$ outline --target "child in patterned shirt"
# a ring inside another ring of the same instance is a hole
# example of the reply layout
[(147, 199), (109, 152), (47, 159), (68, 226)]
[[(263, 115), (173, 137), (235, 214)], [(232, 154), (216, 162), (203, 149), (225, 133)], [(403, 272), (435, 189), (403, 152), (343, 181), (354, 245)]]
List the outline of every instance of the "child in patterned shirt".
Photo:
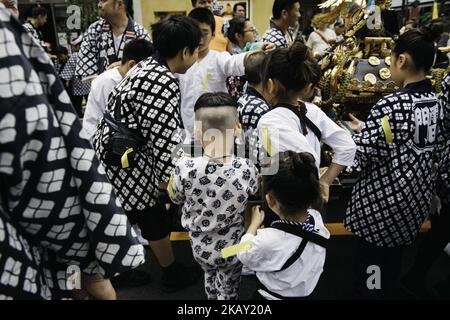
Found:
[(182, 158), (176, 167), (175, 172), (171, 178), (168, 189), (172, 201), (177, 204), (183, 204), (182, 213), (182, 224), (189, 232), (193, 255), (205, 272), (205, 289), (208, 299), (228, 300), (237, 299), (242, 266), (236, 256), (225, 259), (221, 258), (221, 249), (237, 244), (244, 233), (244, 214), (249, 194), (256, 194), (258, 187), (256, 169), (249, 160), (233, 156), (233, 147), (234, 139), (240, 128), (237, 117), (237, 105), (233, 98), (225, 93), (207, 93), (199, 98), (195, 106), (196, 127), (195, 134), (202, 143), (204, 150), (203, 156), (194, 158)]

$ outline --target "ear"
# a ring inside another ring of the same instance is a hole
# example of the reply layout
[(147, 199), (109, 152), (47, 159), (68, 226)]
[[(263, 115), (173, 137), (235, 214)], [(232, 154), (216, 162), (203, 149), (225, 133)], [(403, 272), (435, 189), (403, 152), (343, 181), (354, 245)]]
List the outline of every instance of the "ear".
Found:
[(241, 123), (237, 122), (235, 128), (235, 137), (237, 137), (241, 136), (242, 132), (242, 127)]
[(278, 90), (277, 85), (277, 84), (272, 78), (268, 79), (267, 88), (267, 92), (272, 96), (274, 96)]
[(243, 39), (243, 35), (239, 33), (236, 33), (234, 34), (236, 39), (241, 40)]
[(127, 62), (127, 66), (130, 71), (136, 64), (137, 64), (135, 60), (130, 60)]
[(266, 201), (269, 207), (273, 210), (273, 208), (274, 208), (276, 204), (276, 200), (275, 199), (270, 192), (265, 195), (265, 197)]
[(405, 68), (409, 59), (408, 58), (405, 54), (401, 54), (397, 57), (397, 61), (396, 62), (399, 69), (401, 69)]
[(184, 47), (182, 51), (181, 52), (181, 58), (183, 61), (187, 59), (187, 58), (190, 54), (190, 51), (188, 47)]
[(285, 9), (283, 9), (281, 13), (281, 18), (283, 19), (287, 19), (289, 15), (288, 11)]
[(203, 141), (203, 137), (202, 130), (201, 122), (197, 120), (195, 120), (194, 129), (194, 134), (193, 132), (194, 138), (195, 140), (199, 141)]
[(302, 93), (305, 97), (305, 99), (310, 99), (314, 92), (314, 85), (311, 83), (309, 83), (305, 88)]

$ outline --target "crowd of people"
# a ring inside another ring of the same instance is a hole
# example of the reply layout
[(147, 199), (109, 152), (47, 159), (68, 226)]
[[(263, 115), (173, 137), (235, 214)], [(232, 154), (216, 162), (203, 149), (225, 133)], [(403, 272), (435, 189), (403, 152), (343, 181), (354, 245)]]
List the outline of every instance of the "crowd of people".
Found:
[[(436, 59), (437, 28), (410, 26), (394, 41), (390, 69), (398, 91), (377, 101), (365, 122), (352, 117), (352, 133), (329, 118), (313, 101), (322, 73), (319, 59), (334, 43), (343, 41), (345, 26), (340, 18), (331, 27), (318, 18), (312, 20), (313, 28), (307, 37), (299, 30), (300, 0), (275, 0), (267, 31), (261, 37), (247, 16), (245, 4), (236, 4), (231, 21), (214, 14), (213, 0), (192, 0), (192, 9), (187, 16), (172, 15), (152, 25), (150, 34), (127, 13), (127, 0), (99, 0), (99, 17), (80, 38), (72, 40), (72, 56), (60, 49), (56, 58), (38, 31), (48, 16), (41, 6), (33, 9), (30, 21), (21, 26), (10, 0), (0, 0), (0, 101), (0, 299), (116, 298), (115, 289), (125, 285), (141, 285), (150, 282), (150, 273), (136, 268), (146, 262), (144, 244), (148, 244), (161, 269), (163, 291), (174, 292), (192, 285), (204, 277), (205, 294), (209, 300), (237, 300), (242, 274), (254, 274), (258, 284), (253, 300), (302, 300), (312, 295), (323, 272), (330, 235), (322, 218), (324, 204), (329, 201), (331, 185), (342, 172), (358, 174), (345, 215), (344, 227), (356, 237), (354, 298), (387, 299), (397, 283), (416, 298), (426, 297), (425, 281), (428, 270), (450, 240), (450, 74), (443, 81), (442, 95), (438, 97), (427, 77)], [(179, 208), (182, 226), (188, 231), (193, 255), (200, 268), (187, 267), (175, 257), (170, 239), (174, 218)], [(402, 278), (401, 265), (403, 249), (417, 241), (419, 231), (432, 210), (433, 198), (439, 199), (438, 214), (433, 215), (431, 230), (422, 243), (413, 268)], [(367, 286), (367, 267), (375, 265), (381, 269), (381, 287), (373, 290)], [(334, 151), (330, 166), (321, 169), (321, 148), (324, 143)], [(78, 267), (81, 286), (74, 288), (68, 267)], [(237, 245), (244, 248), (225, 258), (222, 250)], [(439, 286), (443, 298), (450, 288), (450, 277)], [(248, 207), (251, 198), (260, 199), (262, 206)], [(169, 195), (170, 204), (161, 200), (162, 189)], [(250, 211), (250, 221), (243, 220), (246, 212)]]

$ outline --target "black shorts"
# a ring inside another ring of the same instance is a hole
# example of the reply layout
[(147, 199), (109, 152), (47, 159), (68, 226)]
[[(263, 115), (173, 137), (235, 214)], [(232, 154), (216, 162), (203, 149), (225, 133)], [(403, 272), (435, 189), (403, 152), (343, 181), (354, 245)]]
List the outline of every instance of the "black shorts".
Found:
[(151, 241), (156, 241), (161, 240), (165, 238), (170, 235), (172, 229), (173, 221), (173, 210), (166, 210), (166, 206), (158, 202), (155, 206), (141, 211), (125, 211), (129, 220), (132, 225), (137, 224), (141, 230), (143, 236), (146, 240)]

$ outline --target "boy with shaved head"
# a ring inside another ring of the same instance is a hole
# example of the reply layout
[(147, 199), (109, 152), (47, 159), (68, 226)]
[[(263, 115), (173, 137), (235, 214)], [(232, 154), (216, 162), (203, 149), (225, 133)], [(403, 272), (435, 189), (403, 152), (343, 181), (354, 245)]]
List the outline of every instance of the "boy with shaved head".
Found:
[(205, 290), (209, 300), (226, 300), (237, 299), (242, 266), (235, 256), (224, 260), (221, 256), (221, 249), (237, 244), (244, 232), (244, 214), (249, 194), (256, 194), (258, 187), (256, 173), (256, 169), (249, 160), (233, 156), (234, 139), (240, 129), (237, 113), (237, 105), (234, 99), (226, 93), (206, 93), (199, 98), (195, 106), (195, 134), (197, 139), (201, 141), (204, 151), (204, 155), (193, 158), (182, 158), (177, 165), (168, 187), (170, 196), (174, 203), (182, 205), (182, 225), (189, 233), (194, 257), (205, 272)]

